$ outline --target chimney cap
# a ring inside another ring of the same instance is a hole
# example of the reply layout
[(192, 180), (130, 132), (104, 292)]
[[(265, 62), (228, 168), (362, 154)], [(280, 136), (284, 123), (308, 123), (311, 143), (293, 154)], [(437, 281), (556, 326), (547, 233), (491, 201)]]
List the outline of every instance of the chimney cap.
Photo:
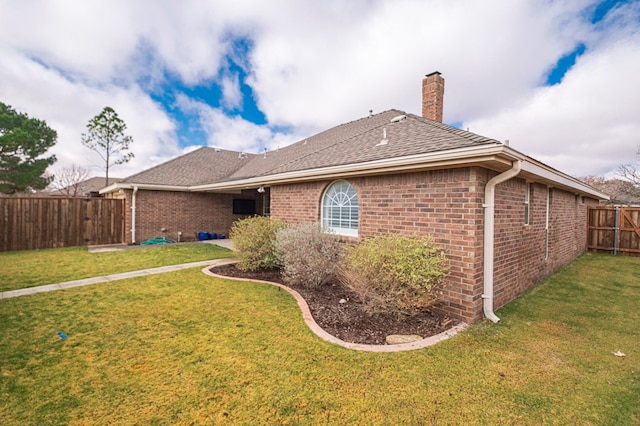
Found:
[(427, 74), (426, 73), (426, 77), (429, 77), (435, 75), (440, 75), (442, 74), (438, 71), (434, 71), (434, 72)]

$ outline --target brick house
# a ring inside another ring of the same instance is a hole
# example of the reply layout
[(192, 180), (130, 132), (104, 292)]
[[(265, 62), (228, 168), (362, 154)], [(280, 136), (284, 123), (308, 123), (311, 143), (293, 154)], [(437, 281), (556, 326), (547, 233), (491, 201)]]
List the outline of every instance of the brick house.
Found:
[(183, 237), (193, 237), (200, 231), (226, 234), (234, 220), (252, 214), (265, 214), (281, 218), (290, 223), (320, 222), (344, 239), (354, 241), (385, 232), (412, 235), (430, 235), (447, 250), (451, 266), (450, 283), (441, 308), (449, 314), (468, 322), (475, 322), (484, 317), (498, 321), (494, 311), (521, 295), (538, 282), (585, 251), (587, 207), (608, 197), (591, 187), (495, 140), (442, 124), (444, 80), (437, 71), (424, 78), (422, 117), (392, 109), (340, 125), (279, 150), (258, 155), (208, 148), (202, 148), (130, 177), (101, 191), (113, 196), (125, 198), (130, 208), (126, 228), (132, 230), (128, 244), (157, 236), (162, 229), (174, 239), (180, 230)]

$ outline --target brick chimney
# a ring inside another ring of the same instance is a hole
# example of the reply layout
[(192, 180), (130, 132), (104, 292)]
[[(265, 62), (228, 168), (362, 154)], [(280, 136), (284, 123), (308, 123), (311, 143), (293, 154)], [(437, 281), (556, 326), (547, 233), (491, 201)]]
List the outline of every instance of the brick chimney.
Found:
[(434, 73), (427, 74), (422, 83), (422, 116), (433, 121), (442, 122), (443, 114), (444, 81), (444, 79), (438, 71), (432, 72)]

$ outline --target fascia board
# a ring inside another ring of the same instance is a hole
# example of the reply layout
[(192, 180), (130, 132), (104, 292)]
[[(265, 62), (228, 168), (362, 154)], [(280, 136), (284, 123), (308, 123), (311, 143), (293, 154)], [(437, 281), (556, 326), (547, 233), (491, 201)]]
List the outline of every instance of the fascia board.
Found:
[(589, 195), (598, 199), (605, 200), (610, 200), (609, 196), (595, 189), (576, 178), (570, 176), (513, 149), (505, 146), (505, 152), (522, 161), (521, 171), (533, 175), (543, 182), (570, 190), (582, 195)]
[(170, 191), (183, 192), (189, 192), (189, 186), (174, 186), (168, 185), (148, 184), (126, 183), (116, 183), (102, 189), (98, 192), (101, 194), (112, 192), (121, 189), (132, 189), (136, 187), (140, 190)]
[(506, 168), (511, 167), (511, 161), (522, 160), (522, 171), (531, 175), (544, 182), (603, 200), (608, 200), (609, 196), (600, 192), (578, 180), (554, 169), (505, 145), (497, 143), (489, 145), (484, 145), (396, 158), (392, 158), (360, 163), (289, 172), (225, 182), (192, 186), (175, 186), (151, 184), (115, 183), (101, 190), (101, 194), (115, 191), (119, 189), (131, 189), (135, 186), (143, 190), (191, 192), (222, 191), (235, 191), (252, 187), (322, 179), (379, 174), (452, 166), (462, 166), (490, 162), (503, 164)]
[(121, 188), (121, 184), (117, 183), (114, 183), (110, 185), (99, 190), (99, 194), (104, 194), (112, 192), (117, 190)]
[(541, 164), (536, 164), (536, 162), (524, 161), (522, 165), (522, 171), (530, 173), (541, 178), (545, 181), (563, 188), (574, 190), (577, 194), (589, 195), (598, 199), (605, 200), (610, 200), (609, 196), (572, 177), (560, 173)]
[(499, 155), (502, 151), (502, 145), (491, 145), (487, 146), (473, 147), (396, 158), (392, 158), (360, 163), (289, 172), (234, 181), (195, 186), (191, 187), (190, 191), (207, 191), (284, 183), (296, 181), (305, 181), (323, 178), (333, 178), (348, 175), (352, 176), (395, 172), (456, 165), (466, 165), (486, 161), (500, 161), (509, 167), (511, 163), (506, 159), (501, 159)]

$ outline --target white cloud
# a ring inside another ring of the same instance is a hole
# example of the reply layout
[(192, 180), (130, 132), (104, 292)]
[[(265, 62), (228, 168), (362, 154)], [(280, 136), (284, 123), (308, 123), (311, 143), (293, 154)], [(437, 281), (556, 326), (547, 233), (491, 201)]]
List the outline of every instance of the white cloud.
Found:
[(221, 103), (223, 107), (229, 110), (236, 110), (241, 108), (242, 104), (242, 95), (240, 87), (239, 75), (236, 73), (233, 74), (229, 73), (225, 73), (222, 78), (221, 82), (222, 92), (222, 101)]
[[(371, 2), (370, 7), (344, 10), (320, 10), (312, 9), (282, 13), (279, 18), (265, 23), (252, 56), (254, 71), (252, 83), (256, 89), (262, 110), (274, 123), (330, 125), (365, 114), (371, 107), (376, 111), (393, 107), (420, 113), (420, 85), (422, 75), (437, 70), (441, 71), (447, 80), (445, 120), (458, 121), (526, 96), (529, 88), (539, 82), (542, 75), (562, 53), (571, 50), (583, 32), (580, 19), (567, 20), (580, 9), (574, 2), (524, 2), (434, 1), (401, 0), (390, 2)], [(294, 21), (293, 25), (282, 25), (282, 21)], [(303, 29), (294, 22), (305, 22)], [(323, 2), (316, 7), (322, 9)]]
[(640, 60), (640, 31), (628, 35), (628, 28), (620, 26), (621, 38), (609, 33), (604, 39), (593, 41), (585, 54), (578, 59), (575, 65), (566, 75), (562, 83), (551, 87), (539, 87), (533, 90), (531, 96), (522, 99), (518, 104), (510, 106), (497, 113), (466, 122), (464, 126), (475, 132), (511, 141), (511, 146), (553, 166), (573, 175), (604, 174), (614, 169), (619, 164), (631, 161), (639, 142), (636, 135), (640, 134), (640, 123), (637, 119), (640, 113), (637, 95), (640, 91)]
[[(136, 159), (113, 173), (124, 174), (140, 170), (183, 152), (175, 136), (177, 125), (147, 90), (162, 94), (168, 79), (190, 88), (215, 81), (222, 90), (221, 111), (182, 96), (177, 105), (189, 113), (197, 112), (210, 145), (249, 151), (283, 146), (318, 130), (392, 107), (420, 114), (421, 76), (438, 69), (446, 79), (445, 122), (464, 122), (471, 130), (498, 139), (510, 139), (513, 147), (572, 174), (606, 173), (635, 152), (639, 108), (632, 98), (637, 91), (640, 1), (624, 4), (596, 26), (589, 22), (596, 0), (524, 0), (497, 2), (490, 0), (349, 0), (304, 1), (274, 0), (269, 2), (209, 0), (161, 1), (97, 0), (92, 2), (28, 0), (6, 0), (0, 3), (0, 101), (47, 121), (61, 136), (55, 150), (62, 164), (85, 161), (88, 151), (78, 142), (88, 120), (106, 105), (112, 105), (130, 127)], [(222, 111), (240, 111), (243, 102), (239, 76), (228, 70), (229, 56), (242, 67), (268, 125), (256, 125)], [(545, 77), (559, 58), (583, 42), (588, 48), (559, 86), (543, 87)], [(231, 50), (238, 36), (249, 41), (252, 50), (246, 59)]]
[(196, 114), (199, 118), (200, 125), (208, 138), (208, 145), (226, 149), (254, 153), (259, 152), (262, 147), (272, 150), (288, 145), (300, 139), (303, 136), (289, 133), (285, 134), (276, 131), (265, 125), (258, 125), (245, 120), (238, 116), (228, 116), (220, 109), (211, 107), (201, 102), (192, 100), (181, 94), (176, 100), (181, 109)]
[(42, 119), (58, 133), (58, 141), (51, 151), (58, 159), (57, 168), (73, 164), (89, 168), (95, 175), (101, 175), (100, 167), (103, 166), (99, 158), (81, 144), (80, 139), (82, 133), (86, 132), (86, 124), (106, 106), (112, 106), (128, 126), (128, 133), (135, 139), (130, 149), (137, 156), (129, 163), (112, 169), (112, 175), (126, 176), (149, 165), (154, 159), (167, 158), (177, 153), (174, 124), (162, 109), (137, 87), (121, 87), (109, 85), (94, 87), (68, 80), (61, 74), (17, 54), (0, 48), (0, 54), (5, 62), (0, 83), (0, 91), (3, 97), (2, 101), (9, 104), (18, 111), (27, 113), (31, 117)]

